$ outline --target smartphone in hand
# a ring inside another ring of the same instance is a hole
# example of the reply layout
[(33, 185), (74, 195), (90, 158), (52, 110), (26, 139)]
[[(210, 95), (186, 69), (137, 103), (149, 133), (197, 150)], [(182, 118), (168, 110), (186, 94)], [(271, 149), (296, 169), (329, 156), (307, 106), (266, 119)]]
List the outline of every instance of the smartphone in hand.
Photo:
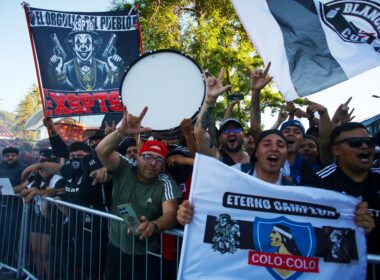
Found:
[(227, 100), (230, 101), (239, 101), (244, 99), (244, 95), (242, 93), (236, 92), (238, 93), (231, 93), (227, 95)]
[(136, 214), (131, 203), (127, 203), (118, 206), (119, 213), (120, 213), (128, 227), (132, 233), (134, 235), (138, 235), (137, 229), (140, 224), (140, 222), (137, 215)]

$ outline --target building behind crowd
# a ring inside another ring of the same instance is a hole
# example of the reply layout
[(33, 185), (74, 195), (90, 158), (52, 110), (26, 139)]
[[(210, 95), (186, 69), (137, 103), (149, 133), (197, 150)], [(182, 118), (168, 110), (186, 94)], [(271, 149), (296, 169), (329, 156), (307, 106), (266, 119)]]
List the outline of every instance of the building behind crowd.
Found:
[(373, 137), (379, 130), (380, 132), (380, 114), (378, 114), (376, 115), (361, 121), (362, 124), (365, 125)]

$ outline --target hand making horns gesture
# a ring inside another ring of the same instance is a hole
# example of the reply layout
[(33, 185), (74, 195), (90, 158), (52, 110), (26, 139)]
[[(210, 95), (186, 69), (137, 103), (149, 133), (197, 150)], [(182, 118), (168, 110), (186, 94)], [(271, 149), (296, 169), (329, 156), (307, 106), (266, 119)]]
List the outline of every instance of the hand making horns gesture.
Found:
[(213, 76), (207, 77), (205, 81), (206, 81), (206, 93), (207, 101), (210, 102), (215, 102), (219, 95), (228, 90), (232, 87), (229, 85), (223, 86), (222, 82), (224, 74), (224, 69), (222, 68), (219, 73), (218, 78), (216, 78)]
[(261, 69), (257, 69), (253, 71), (250, 72), (250, 87), (252, 91), (261, 91), (272, 79), (272, 77), (267, 75), (271, 65), (271, 63), (270, 61), (264, 70), (263, 72)]
[(141, 122), (145, 115), (148, 109), (146, 105), (143, 109), (139, 115), (140, 116), (135, 116), (129, 113), (128, 112), (127, 108), (124, 104), (123, 111), (123, 118), (117, 130), (122, 136), (135, 135), (142, 133), (151, 131), (152, 129), (147, 127), (145, 128), (141, 127)]

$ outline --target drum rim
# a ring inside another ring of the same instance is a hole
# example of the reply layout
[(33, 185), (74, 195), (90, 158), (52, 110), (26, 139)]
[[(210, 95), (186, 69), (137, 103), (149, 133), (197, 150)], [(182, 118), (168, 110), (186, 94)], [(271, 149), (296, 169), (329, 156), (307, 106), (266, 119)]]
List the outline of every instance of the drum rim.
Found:
[[(204, 72), (203, 71), (195, 60), (188, 55), (181, 52), (175, 49), (161, 49), (159, 50), (148, 51), (141, 55), (130, 64), (125, 71), (122, 77), (120, 85), (119, 90), (120, 97), (123, 105), (124, 106), (122, 94), (122, 89), (125, 77), (133, 66), (139, 62), (143, 58), (154, 54), (166, 52), (178, 54), (184, 56), (193, 62), (203, 76)], [(202, 101), (197, 111), (191, 116), (192, 123), (194, 123), (197, 116), (205, 99), (206, 95), (206, 84), (204, 79), (203, 78), (204, 89)], [(176, 131), (181, 129), (179, 124), (178, 126), (162, 130), (160, 130), (152, 129), (152, 132), (161, 133), (168, 133), (172, 131)]]

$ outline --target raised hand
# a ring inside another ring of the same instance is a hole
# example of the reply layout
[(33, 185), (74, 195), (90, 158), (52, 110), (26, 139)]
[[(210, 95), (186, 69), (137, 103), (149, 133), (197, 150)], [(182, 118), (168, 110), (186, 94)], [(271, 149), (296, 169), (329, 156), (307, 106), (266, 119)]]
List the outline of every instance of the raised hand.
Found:
[(354, 107), (349, 113), (349, 106), (348, 106), (352, 98), (351, 96), (347, 101), (339, 106), (335, 112), (333, 117), (332, 120), (333, 126), (337, 126), (351, 121), (355, 116), (352, 116), (354, 109)]
[(294, 112), (294, 116), (296, 116), (298, 118), (308, 118), (309, 116), (306, 112), (299, 108), (296, 108)]
[(127, 108), (124, 104), (123, 111), (123, 118), (117, 130), (121, 136), (136, 135), (141, 133), (148, 132), (152, 130), (151, 128), (142, 128), (141, 126), (141, 122), (145, 115), (148, 109), (148, 107), (144, 107), (142, 111), (139, 116), (135, 116), (129, 113), (128, 112)]
[(112, 121), (112, 125), (111, 126), (107, 123), (109, 122), (105, 122), (105, 127), (104, 131), (105, 135), (109, 134), (110, 133), (116, 129), (116, 126), (115, 121)]
[(288, 118), (289, 114), (285, 109), (286, 108), (281, 108), (278, 114), (277, 119), (278, 123), (280, 124), (286, 120)]
[(192, 120), (190, 119), (186, 119), (186, 118), (182, 120), (180, 124), (181, 131), (183, 135), (191, 135), (191, 127), (192, 123), (191, 125)]
[(53, 121), (51, 118), (47, 117), (46, 116), (43, 120), (43, 123), (44, 125), (47, 129), (49, 134), (51, 135), (55, 134), (55, 131)]
[(186, 119), (186, 118), (181, 121), (180, 126), (183, 137), (186, 139), (186, 144), (192, 156), (194, 156), (197, 150), (195, 140), (192, 133), (192, 120), (190, 119)]
[(261, 91), (272, 79), (272, 77), (268, 76), (267, 75), (271, 65), (271, 63), (270, 61), (264, 70), (264, 71), (257, 69), (253, 71), (251, 71), (250, 76), (250, 87), (252, 91)]
[(229, 85), (223, 86), (222, 82), (224, 74), (224, 69), (222, 68), (219, 73), (218, 78), (216, 78), (213, 76), (207, 77), (205, 81), (206, 81), (206, 97), (208, 102), (216, 102), (216, 99), (224, 92), (230, 89), (232, 85)]
[(305, 104), (309, 106), (307, 107), (306, 111), (310, 113), (309, 114), (308, 116), (310, 117), (310, 115), (315, 113), (316, 112), (320, 113), (318, 114), (320, 115), (326, 112), (327, 112), (327, 108), (320, 104), (312, 101), (306, 98), (305, 99)]
[(288, 113), (289, 111), (289, 114), (294, 114), (294, 113), (296, 109), (296, 108), (293, 102), (286, 102), (286, 104), (284, 108)]

